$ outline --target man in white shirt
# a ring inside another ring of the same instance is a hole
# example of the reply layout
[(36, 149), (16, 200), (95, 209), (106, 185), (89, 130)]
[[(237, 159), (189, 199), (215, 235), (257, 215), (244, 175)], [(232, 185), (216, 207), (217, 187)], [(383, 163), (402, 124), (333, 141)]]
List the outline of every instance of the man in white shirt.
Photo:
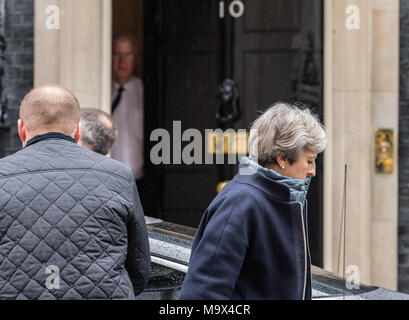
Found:
[(142, 179), (144, 175), (144, 119), (143, 96), (143, 85), (141, 79), (134, 76), (136, 48), (136, 43), (134, 38), (129, 35), (122, 35), (114, 39), (113, 48), (113, 72), (114, 80), (112, 86), (112, 118), (118, 130), (118, 136), (112, 148), (111, 153), (112, 158), (124, 163), (131, 167), (136, 180)]
[(158, 202), (153, 200), (153, 195), (155, 186), (144, 174), (144, 113), (143, 84), (141, 80), (134, 75), (137, 48), (136, 44), (136, 40), (132, 35), (126, 34), (114, 38), (113, 45), (113, 73), (112, 96), (112, 105), (111, 116), (118, 131), (117, 137), (111, 151), (111, 157), (123, 163), (127, 164), (131, 168), (135, 178), (143, 209), (146, 216), (150, 216), (159, 217), (160, 213)]

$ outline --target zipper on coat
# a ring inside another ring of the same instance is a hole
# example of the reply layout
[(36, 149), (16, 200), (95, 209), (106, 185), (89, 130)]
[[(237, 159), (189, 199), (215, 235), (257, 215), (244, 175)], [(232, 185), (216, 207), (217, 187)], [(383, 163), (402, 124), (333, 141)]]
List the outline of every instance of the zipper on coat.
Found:
[(304, 244), (304, 282), (303, 289), (302, 300), (305, 300), (306, 287), (307, 269), (307, 255), (306, 240), (306, 236), (304, 220), (303, 211), (303, 207), (301, 202), (299, 202), (301, 210), (301, 215), (302, 225)]
[[(311, 259), (311, 254), (310, 250), (309, 239), (307, 242), (308, 258), (310, 259), (308, 259), (310, 267), (310, 271), (309, 273), (311, 281), (311, 287), (312, 285), (312, 271), (311, 264), (312, 266)], [(306, 198), (306, 209), (305, 220), (307, 239), (308, 239), (309, 232), (308, 229), (308, 202)]]

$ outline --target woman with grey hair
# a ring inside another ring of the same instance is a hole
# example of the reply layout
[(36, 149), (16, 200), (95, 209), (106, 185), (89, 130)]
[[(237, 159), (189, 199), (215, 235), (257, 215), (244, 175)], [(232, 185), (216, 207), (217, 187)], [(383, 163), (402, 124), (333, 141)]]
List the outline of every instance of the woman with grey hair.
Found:
[(213, 201), (204, 214), (193, 242), (189, 267), (180, 295), (180, 299), (311, 299), (311, 266), (307, 230), (307, 208), (306, 197), (311, 178), (316, 174), (315, 162), (317, 155), (325, 150), (327, 143), (325, 129), (318, 119), (309, 109), (285, 103), (277, 103), (272, 106), (254, 122), (249, 139), (249, 157), (243, 157), (239, 172), (230, 183), (226, 185)]

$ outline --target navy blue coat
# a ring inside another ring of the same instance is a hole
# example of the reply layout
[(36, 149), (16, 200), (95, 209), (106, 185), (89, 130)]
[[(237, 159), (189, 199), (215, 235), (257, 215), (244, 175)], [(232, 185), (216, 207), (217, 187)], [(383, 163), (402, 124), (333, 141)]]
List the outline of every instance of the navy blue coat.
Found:
[(276, 182), (261, 173), (256, 173), (252, 175), (237, 175), (215, 198), (203, 216), (193, 243), (188, 272), (185, 278), (179, 298), (183, 300), (198, 299), (210, 300), (215, 299), (311, 299), (311, 266), (308, 245), (306, 221), (306, 211), (300, 202), (290, 202), (290, 190), (284, 185)]

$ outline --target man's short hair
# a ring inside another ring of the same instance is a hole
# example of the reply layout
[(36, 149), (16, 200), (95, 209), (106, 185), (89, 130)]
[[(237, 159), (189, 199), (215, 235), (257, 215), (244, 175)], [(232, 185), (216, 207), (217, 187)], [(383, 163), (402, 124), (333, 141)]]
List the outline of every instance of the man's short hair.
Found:
[(116, 138), (117, 134), (114, 124), (110, 115), (103, 111), (98, 109), (88, 108), (82, 108), (80, 113), (81, 133), (81, 145), (89, 147), (95, 152), (105, 155), (109, 153)]
[(136, 38), (133, 34), (129, 33), (125, 33), (114, 36), (112, 43), (113, 49), (113, 52), (115, 48), (115, 44), (118, 42), (128, 42), (132, 45), (134, 54), (136, 54), (138, 46)]
[(74, 133), (80, 119), (80, 106), (76, 97), (68, 90), (62, 87), (54, 85), (46, 85), (34, 89), (29, 92), (22, 101), (20, 109), (20, 118), (23, 122), (27, 130), (32, 132), (37, 130), (50, 129), (56, 130), (57, 128), (67, 135), (71, 135)]

